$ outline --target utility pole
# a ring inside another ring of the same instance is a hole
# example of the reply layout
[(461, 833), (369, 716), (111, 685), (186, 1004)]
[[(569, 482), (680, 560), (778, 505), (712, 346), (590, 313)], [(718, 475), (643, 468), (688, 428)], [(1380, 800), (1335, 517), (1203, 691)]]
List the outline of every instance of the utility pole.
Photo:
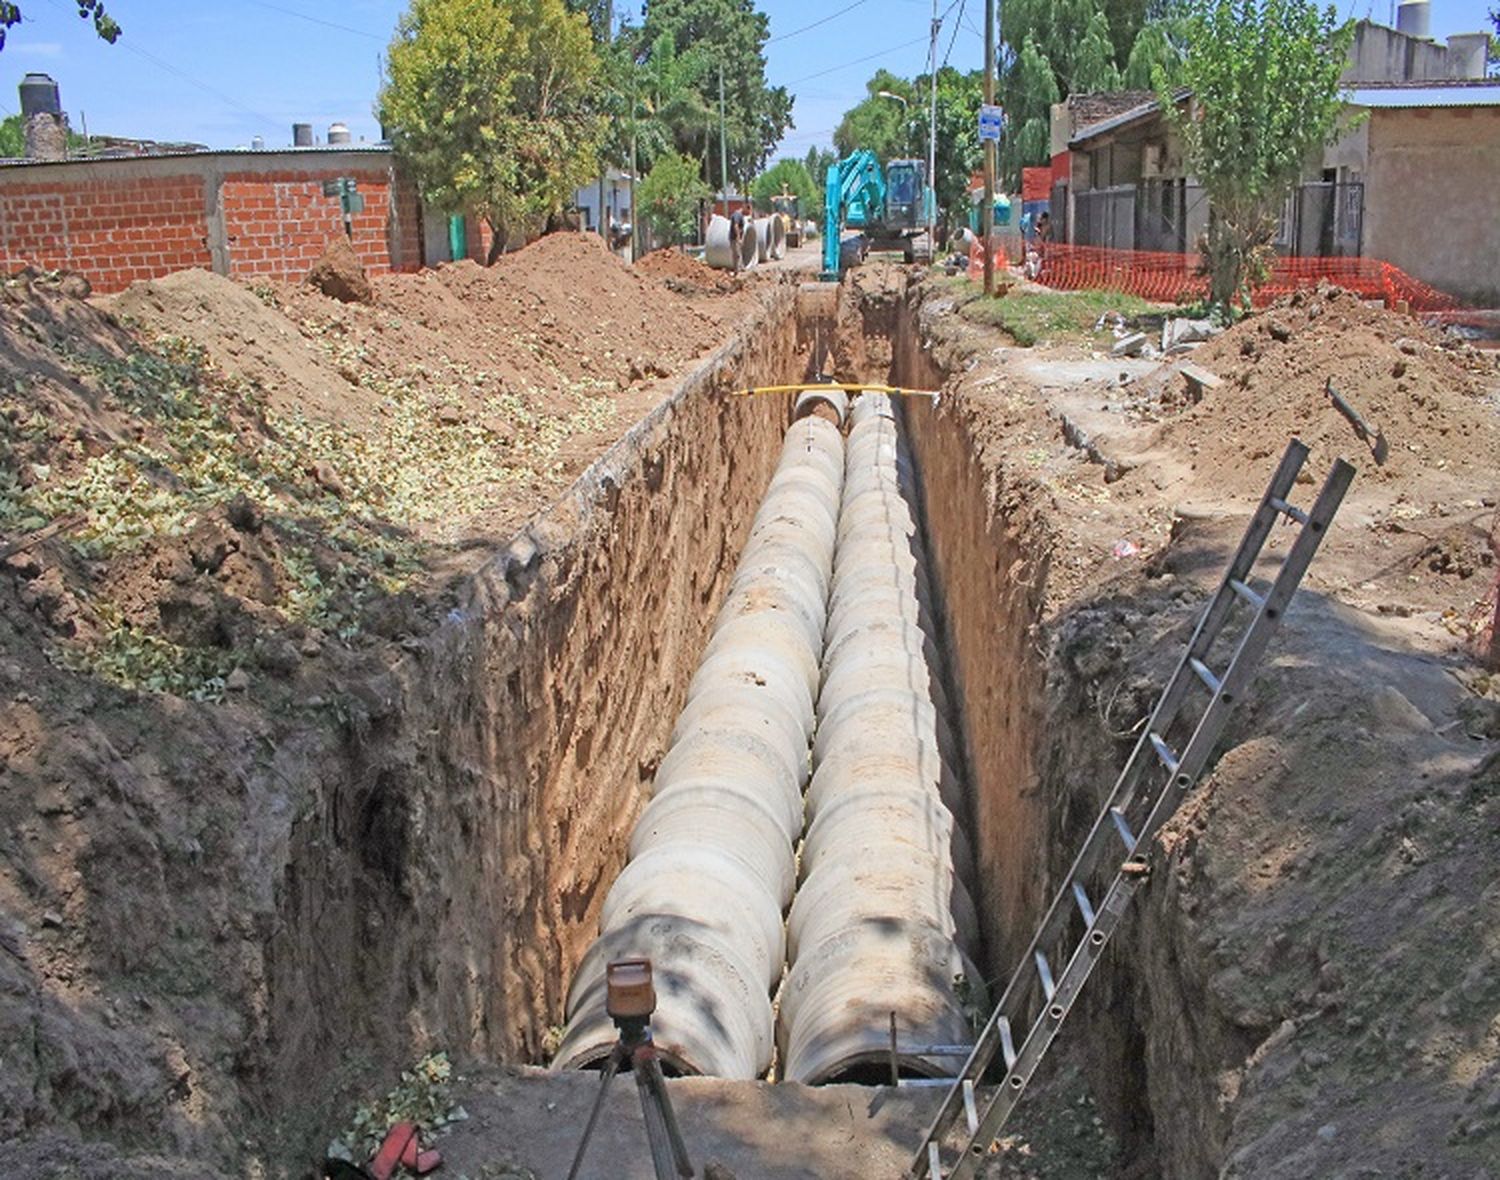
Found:
[[(986, 140), (983, 145), (984, 157), (984, 186), (982, 220), (984, 267), (984, 295), (993, 297), (995, 281), (992, 243), (997, 142)], [(999, 0), (985, 0), (985, 54), (984, 103), (992, 105), (995, 99), (996, 48), (996, 6)]]
[(936, 133), (937, 46), (941, 22), (938, 17), (937, 0), (933, 0), (930, 42), (930, 102), (927, 200), (923, 202), (926, 206), (929, 265), (936, 259), (935, 225), (936, 221), (936, 171), (935, 167)]
[(720, 145), (721, 185), (723, 201), (723, 211), (726, 219), (730, 217), (729, 205), (727, 163), (727, 147), (724, 82), (722, 64), (718, 70), (720, 118)]

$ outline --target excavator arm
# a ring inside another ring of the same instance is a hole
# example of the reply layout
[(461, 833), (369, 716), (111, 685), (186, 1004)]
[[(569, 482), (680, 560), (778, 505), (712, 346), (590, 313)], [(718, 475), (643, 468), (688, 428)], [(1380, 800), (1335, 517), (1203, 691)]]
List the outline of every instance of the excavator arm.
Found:
[(837, 281), (840, 273), (840, 238), (845, 225), (863, 226), (881, 216), (885, 201), (886, 189), (881, 167), (875, 154), (867, 150), (859, 150), (829, 166), (825, 189), (825, 217), (822, 280)]

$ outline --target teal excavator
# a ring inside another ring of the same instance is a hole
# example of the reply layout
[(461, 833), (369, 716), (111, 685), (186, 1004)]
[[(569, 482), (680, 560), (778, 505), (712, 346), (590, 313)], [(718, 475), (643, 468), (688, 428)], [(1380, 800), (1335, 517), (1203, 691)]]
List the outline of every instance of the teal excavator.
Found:
[[(915, 237), (925, 229), (932, 207), (933, 196), (927, 181), (925, 162), (914, 159), (895, 159), (883, 171), (873, 151), (859, 150), (828, 166), (825, 194), (825, 224), (822, 279), (836, 282), (843, 267), (862, 260), (867, 251), (900, 249), (909, 263), (916, 258)], [(859, 231), (857, 237), (846, 243), (842, 239), (845, 227)]]

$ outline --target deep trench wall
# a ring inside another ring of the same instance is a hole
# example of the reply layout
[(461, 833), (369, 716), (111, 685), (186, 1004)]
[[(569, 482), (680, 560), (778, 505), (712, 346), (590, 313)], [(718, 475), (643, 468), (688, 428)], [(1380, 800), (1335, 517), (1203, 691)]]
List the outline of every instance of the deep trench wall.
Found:
[[(465, 586), (441, 627), (358, 693), (362, 706), (349, 722), (345, 758), (319, 785), (315, 805), (295, 829), (268, 966), (271, 1042), (267, 1089), (297, 1144), (310, 1150), (327, 1130), (329, 1080), (347, 1081), (366, 1093), (423, 1050), (441, 1047), (462, 1056), (538, 1061), (549, 1026), (559, 1023), (571, 971), (594, 936), (604, 892), (623, 864), (629, 835), (777, 454), (789, 414), (787, 397), (732, 397), (730, 389), (802, 375), (793, 326), (793, 287), (785, 283), (768, 292), (764, 309), (579, 480), (570, 493)], [(330, 1080), (331, 1064), (350, 1076)]]
[[(978, 863), (980, 917), (988, 954), (988, 978), (1002, 977), (1025, 947), (1045, 899), (1042, 848), (1051, 817), (1038, 772), (1037, 751), (1045, 675), (1035, 638), (1050, 554), (1045, 529), (1032, 508), (1025, 484), (1011, 478), (998, 459), (987, 458), (982, 420), (953, 381), (935, 406), (925, 398), (907, 398), (903, 405), (922, 486), (929, 554), (945, 632), (949, 671), (960, 703), (970, 808), (967, 820)], [(959, 372), (961, 359), (943, 337), (942, 322), (922, 313), (919, 293), (893, 316), (891, 376), (895, 384), (922, 389), (942, 389), (945, 372)]]

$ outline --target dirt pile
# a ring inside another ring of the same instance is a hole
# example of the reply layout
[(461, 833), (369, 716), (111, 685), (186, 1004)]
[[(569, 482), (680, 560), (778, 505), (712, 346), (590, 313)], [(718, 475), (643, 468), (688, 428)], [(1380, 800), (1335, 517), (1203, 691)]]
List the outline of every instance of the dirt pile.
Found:
[(637, 271), (662, 280), (670, 288), (688, 293), (706, 292), (716, 294), (739, 290), (743, 285), (743, 278), (713, 268), (701, 261), (672, 248), (664, 248), (643, 256), (636, 265)]
[[(1367, 306), (1349, 292), (1327, 286), (1290, 295), (1193, 352), (1190, 362), (1222, 378), (1225, 383), (1168, 420), (1161, 432), (1161, 440), (1194, 456), (1200, 470), (1215, 471), (1229, 489), (1248, 491), (1263, 486), (1265, 461), (1278, 456), (1291, 436), (1299, 437), (1312, 448), (1312, 461), (1321, 468), (1338, 455), (1368, 460), (1368, 451), (1325, 391), (1329, 384), (1385, 437), (1390, 455), (1384, 464), (1360, 463), (1375, 479), (1400, 482), (1426, 468), (1479, 477), (1500, 470), (1500, 428), (1493, 408), (1500, 391), (1500, 369), (1494, 357), (1454, 343), (1410, 318)], [(1163, 396), (1172, 401), (1172, 385)]]
[(335, 237), (309, 271), (305, 282), (331, 298), (347, 303), (371, 303), (374, 299), (374, 293), (367, 274), (346, 237)]

